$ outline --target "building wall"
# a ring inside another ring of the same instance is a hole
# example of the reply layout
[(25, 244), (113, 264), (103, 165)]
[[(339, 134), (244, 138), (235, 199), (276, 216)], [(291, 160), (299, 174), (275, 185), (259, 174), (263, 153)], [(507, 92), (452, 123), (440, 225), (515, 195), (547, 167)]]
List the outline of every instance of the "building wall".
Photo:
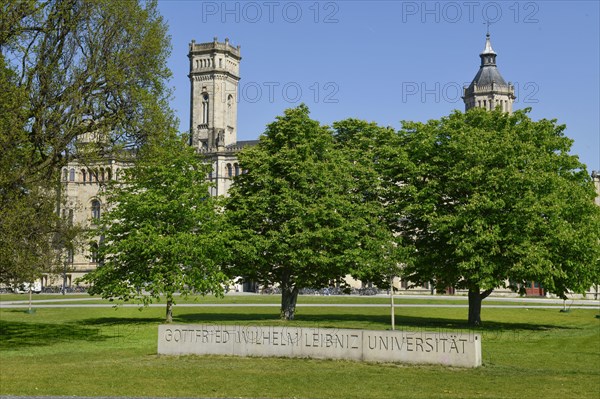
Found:
[[(75, 159), (62, 169), (61, 180), (61, 185), (63, 192), (63, 198), (60, 208), (61, 217), (82, 228), (86, 229), (90, 227), (94, 219), (98, 217), (109, 208), (102, 190), (108, 181), (118, 179), (123, 169), (129, 167), (131, 161), (110, 159), (103, 163), (83, 164)], [(66, 287), (71, 287), (76, 279), (93, 270), (98, 266), (93, 252), (94, 246), (100, 245), (100, 237), (80, 243), (71, 254), (67, 251), (63, 252), (64, 272), (61, 276), (45, 276), (44, 285), (62, 285), (64, 279)]]

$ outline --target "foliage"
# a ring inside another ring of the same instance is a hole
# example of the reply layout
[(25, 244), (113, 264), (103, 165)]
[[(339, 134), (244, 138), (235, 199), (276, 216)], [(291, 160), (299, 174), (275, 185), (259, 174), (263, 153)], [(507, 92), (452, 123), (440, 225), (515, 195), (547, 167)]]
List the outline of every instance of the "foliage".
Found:
[(564, 298), (569, 290), (584, 292), (597, 278), (594, 268), (599, 255), (600, 208), (594, 205), (595, 191), (584, 165), (569, 152), (572, 141), (563, 135), (564, 127), (553, 120), (532, 121), (524, 110), (511, 114), (474, 109), (464, 113), (456, 112), (447, 117), (425, 123), (405, 122), (399, 136), (397, 148), (410, 148), (409, 163), (401, 163), (389, 171), (390, 176), (403, 176), (394, 196), (398, 213), (404, 216), (403, 235), (413, 238), (416, 251), (416, 262), (406, 270), (411, 281), (421, 284), (432, 279), (440, 290), (450, 286), (469, 290), (470, 302), (469, 323), (479, 325), (481, 300), (509, 280), (513, 289), (523, 291), (527, 281), (539, 281), (546, 291)]
[(114, 206), (103, 215), (92, 233), (100, 237), (101, 245), (99, 249), (101, 265), (82, 279), (91, 285), (90, 294), (99, 294), (106, 298), (117, 298), (125, 300), (138, 300), (145, 304), (158, 300), (163, 293), (167, 299), (167, 322), (171, 319), (172, 306), (176, 291), (184, 295), (213, 293), (218, 295), (222, 294), (225, 277), (220, 269), (225, 250), (220, 233), (220, 218), (215, 201), (209, 194), (209, 184), (206, 179), (210, 168), (182, 139), (172, 136), (156, 143), (151, 142), (141, 150), (133, 167), (124, 170), (123, 176), (109, 184), (106, 194), (108, 202)]
[[(395, 186), (395, 180), (385, 179), (385, 172), (391, 162), (397, 165), (405, 159), (396, 148), (390, 148), (397, 134), (392, 127), (382, 127), (374, 123), (353, 119), (333, 123), (335, 142), (352, 166), (347, 172), (355, 180), (356, 186), (355, 196), (359, 199), (363, 218), (369, 223), (361, 238), (361, 246), (352, 250), (355, 267), (350, 271), (353, 277), (364, 282), (373, 282), (379, 287), (388, 287), (390, 278), (401, 275), (401, 264), (408, 264), (412, 250), (409, 242), (398, 231), (398, 217), (395, 210), (385, 199), (390, 186)], [(393, 151), (393, 159), (389, 156)]]
[(31, 282), (40, 277), (56, 261), (59, 254), (53, 245), (59, 238), (64, 239), (67, 228), (55, 214), (56, 199), (55, 184), (35, 176), (20, 176), (27, 166), (27, 133), (25, 129), (26, 119), (26, 91), (16, 85), (16, 75), (4, 65), (4, 57), (0, 56), (0, 120), (0, 172), (0, 284), (19, 284), (23, 282)]
[[(137, 146), (147, 138), (164, 130), (170, 117), (167, 104), (168, 92), (164, 82), (171, 75), (165, 63), (170, 49), (165, 24), (157, 12), (156, 1), (141, 4), (136, 1), (85, 0), (47, 1), (23, 0), (5, 0), (0, 6), (0, 63), (1, 73), (0, 108), (0, 130), (2, 149), (0, 161), (0, 189), (1, 193), (0, 250), (2, 254), (2, 278), (30, 278), (57, 261), (61, 250), (72, 245), (73, 230), (52, 213), (61, 200), (57, 185), (60, 169), (74, 154), (83, 163), (123, 148)], [(84, 149), (79, 144), (96, 138), (94, 148), (88, 143)], [(48, 246), (54, 244), (54, 251)]]
[(227, 221), (231, 228), (232, 256), (230, 274), (244, 277), (268, 286), (278, 284), (282, 292), (281, 317), (293, 320), (298, 290), (305, 287), (322, 288), (339, 281), (349, 273), (354, 263), (352, 256), (368, 226), (361, 208), (356, 183), (350, 172), (353, 166), (335, 145), (331, 130), (310, 119), (308, 107), (302, 105), (294, 109), (290, 109), (268, 126), (258, 145), (244, 150), (239, 155), (240, 164), (246, 172), (234, 180), (226, 206)]
[(115, 2), (108, 0), (93, 1), (77, 0), (39, 2), (35, 1), (10, 0), (3, 5), (2, 26), (5, 30), (0, 38), (0, 46), (18, 76), (18, 85), (28, 93), (27, 128), (31, 164), (28, 169), (33, 172), (52, 172), (52, 167), (63, 162), (68, 150), (73, 153), (76, 139), (91, 135), (103, 138), (104, 152), (119, 144), (133, 145), (154, 132), (165, 124), (156, 122), (161, 119), (169, 93), (164, 82), (171, 75), (165, 63), (170, 49), (166, 26), (156, 9), (156, 2), (148, 2), (143, 6), (132, 0)]

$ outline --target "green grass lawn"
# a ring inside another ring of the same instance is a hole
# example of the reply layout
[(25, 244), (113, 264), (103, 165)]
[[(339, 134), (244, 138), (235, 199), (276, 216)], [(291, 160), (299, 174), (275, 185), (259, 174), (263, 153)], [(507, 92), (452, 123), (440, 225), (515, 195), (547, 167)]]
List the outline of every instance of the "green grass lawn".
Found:
[[(476, 369), (447, 368), (439, 366), (409, 366), (397, 364), (374, 364), (345, 361), (274, 358), (243, 358), (216, 356), (196, 356), (174, 357), (156, 355), (157, 327), (162, 321), (164, 309), (106, 308), (39, 309), (33, 314), (27, 314), (21, 309), (0, 309), (0, 395), (47, 395), (193, 397), (298, 398), (597, 398), (600, 391), (600, 319), (596, 318), (597, 311), (577, 310), (562, 314), (556, 309), (484, 309), (482, 315), (486, 326), (482, 330), (483, 367)], [(297, 319), (289, 324), (294, 326), (381, 329), (389, 329), (389, 310), (385, 308), (322, 307), (299, 307)], [(233, 307), (218, 308), (175, 308), (175, 323), (203, 323), (280, 325), (277, 307)], [(466, 309), (444, 308), (401, 308), (396, 310), (398, 328), (413, 330), (465, 330)], [(235, 299), (243, 302), (244, 296)]]

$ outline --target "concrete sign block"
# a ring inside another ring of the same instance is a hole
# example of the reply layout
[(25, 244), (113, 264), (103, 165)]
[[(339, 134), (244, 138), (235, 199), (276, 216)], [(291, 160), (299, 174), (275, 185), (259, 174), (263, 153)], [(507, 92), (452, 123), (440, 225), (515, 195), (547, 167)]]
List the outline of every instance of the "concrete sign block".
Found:
[(394, 362), (424, 364), (438, 364), (460, 367), (479, 367), (482, 361), (481, 338), (479, 334), (460, 332), (432, 332), (390, 331), (262, 326), (208, 325), (160, 325), (158, 333), (158, 354), (174, 355), (197, 354), (273, 357), (290, 357), (332, 359), (343, 359), (376, 362)]

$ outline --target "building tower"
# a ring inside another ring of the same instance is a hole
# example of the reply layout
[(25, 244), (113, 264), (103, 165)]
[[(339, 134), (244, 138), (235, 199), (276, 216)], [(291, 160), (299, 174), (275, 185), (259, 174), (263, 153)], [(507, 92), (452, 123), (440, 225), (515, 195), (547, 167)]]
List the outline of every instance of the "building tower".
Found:
[(496, 65), (496, 54), (492, 48), (489, 31), (486, 36), (486, 42), (484, 50), (480, 55), (481, 61), (480, 69), (468, 87), (463, 87), (463, 100), (465, 104), (465, 112), (474, 107), (492, 110), (499, 106), (505, 112), (512, 113), (512, 106), (515, 99), (514, 90), (514, 86), (510, 83), (507, 84), (499, 72)]
[(229, 43), (229, 38), (221, 44), (215, 36), (213, 42), (196, 44), (194, 40), (189, 44), (189, 49), (191, 97), (190, 106), (190, 140), (189, 144), (205, 157), (206, 161), (212, 163), (212, 171), (208, 178), (213, 184), (211, 195), (226, 195), (232, 182), (232, 178), (241, 173), (237, 158), (237, 152), (247, 145), (252, 145), (254, 141), (237, 141), (237, 121), (238, 83), (240, 79), (239, 67), (241, 59), (240, 52), (240, 46), (234, 47)]
[(240, 53), (240, 46), (234, 47), (229, 44), (229, 39), (225, 39), (225, 43), (220, 43), (215, 36), (213, 42), (196, 44), (194, 40), (190, 43), (188, 56), (190, 63), (191, 103), (190, 118), (190, 144), (202, 152), (212, 152), (237, 143), (237, 112)]

